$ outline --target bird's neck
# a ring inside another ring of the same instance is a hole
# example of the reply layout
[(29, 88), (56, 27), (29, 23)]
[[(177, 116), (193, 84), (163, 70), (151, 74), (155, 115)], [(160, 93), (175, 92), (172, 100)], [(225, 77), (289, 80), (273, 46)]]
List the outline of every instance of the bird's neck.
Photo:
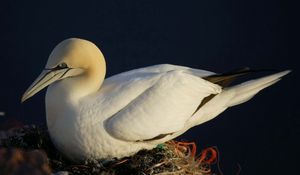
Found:
[[(92, 68), (88, 69), (85, 73), (79, 76), (74, 77), (70, 77), (54, 83), (49, 86), (47, 90), (46, 97), (46, 107), (47, 119), (48, 127), (53, 127), (58, 120), (56, 119), (63, 120), (69, 118), (67, 117), (72, 117), (76, 116), (76, 110), (80, 110), (80, 100), (89, 95), (97, 92), (100, 88), (105, 77), (105, 64), (102, 66), (98, 64), (98, 66), (96, 65)], [(70, 113), (75, 113), (71, 116)], [(70, 119), (72, 120), (76, 118)]]

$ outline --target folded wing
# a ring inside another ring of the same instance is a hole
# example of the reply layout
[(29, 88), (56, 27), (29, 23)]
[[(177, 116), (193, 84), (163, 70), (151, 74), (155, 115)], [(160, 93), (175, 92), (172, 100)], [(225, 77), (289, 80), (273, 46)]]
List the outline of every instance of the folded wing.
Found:
[[(212, 94), (216, 94), (221, 92), (221, 87), (192, 74), (186, 70), (172, 70), (164, 73), (161, 73), (158, 79), (148, 87), (144, 89), (141, 93), (133, 99), (125, 106), (115, 113), (104, 122), (106, 130), (110, 135), (118, 139), (129, 141), (136, 141), (153, 139), (165, 134), (173, 133), (179, 131), (184, 128), (185, 122), (190, 118), (204, 98)], [(134, 89), (134, 83), (130, 87)], [(149, 83), (145, 83), (145, 85), (149, 85)], [(122, 91), (126, 91), (126, 89), (122, 89)]]

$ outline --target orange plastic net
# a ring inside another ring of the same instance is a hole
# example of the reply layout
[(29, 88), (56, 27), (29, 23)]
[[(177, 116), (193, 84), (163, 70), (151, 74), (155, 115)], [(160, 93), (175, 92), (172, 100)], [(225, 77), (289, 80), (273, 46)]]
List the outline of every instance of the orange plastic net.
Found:
[(202, 175), (207, 175), (212, 174), (211, 167), (211, 165), (216, 164), (218, 159), (218, 150), (214, 147), (210, 147), (202, 150), (200, 154), (198, 156), (197, 153), (197, 148), (195, 143), (193, 142), (178, 142), (173, 140), (166, 143), (166, 146), (170, 153), (170, 155), (165, 157), (167, 157), (168, 158), (153, 166), (153, 168), (160, 166), (164, 164), (169, 164), (176, 165), (177, 169), (176, 171), (170, 172), (166, 172), (162, 173), (163, 175), (168, 174), (179, 174)]

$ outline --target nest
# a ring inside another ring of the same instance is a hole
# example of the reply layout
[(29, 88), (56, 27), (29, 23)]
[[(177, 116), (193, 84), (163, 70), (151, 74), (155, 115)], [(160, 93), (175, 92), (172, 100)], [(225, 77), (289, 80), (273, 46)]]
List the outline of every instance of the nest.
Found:
[(89, 160), (81, 164), (76, 164), (66, 159), (53, 145), (48, 134), (46, 127), (27, 126), (19, 129), (15, 129), (13, 134), (1, 140), (0, 145), (0, 174), (7, 175), (24, 174), (39, 175), (41, 174), (50, 175), (51, 173), (77, 175), (143, 175), (198, 175), (213, 175), (212, 170), (212, 165), (216, 165), (218, 154), (217, 149), (212, 147), (202, 150), (200, 154), (196, 156), (196, 147), (195, 143), (170, 141), (166, 143), (158, 145), (157, 147), (151, 150), (142, 150), (130, 157), (128, 157), (118, 160)]

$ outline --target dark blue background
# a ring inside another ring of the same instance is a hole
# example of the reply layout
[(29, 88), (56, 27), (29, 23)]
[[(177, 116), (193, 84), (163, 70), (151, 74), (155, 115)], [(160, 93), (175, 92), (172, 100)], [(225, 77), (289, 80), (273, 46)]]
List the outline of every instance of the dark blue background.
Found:
[(0, 111), (5, 111), (7, 115), (0, 120), (3, 124), (5, 120), (14, 118), (25, 123), (41, 123), (45, 122), (44, 105), (44, 91), (24, 104), (20, 104), (20, 98), (23, 93), (41, 71), (51, 51), (56, 44), (64, 39), (71, 37), (78, 37), (90, 40), (99, 46), (106, 57), (108, 76), (135, 68), (164, 63), (181, 65), (218, 72), (222, 72), (241, 67), (247, 66), (255, 68), (293, 69), (293, 72), (277, 84), (265, 90), (250, 101), (242, 105), (229, 109), (215, 119), (189, 131), (181, 138), (191, 141), (196, 141), (199, 147), (215, 146), (219, 148), (221, 157), (220, 164), (225, 174), (235, 174), (237, 170), (237, 162), (242, 166), (242, 174), (288, 174), (296, 171), (296, 165), (299, 154), (299, 111), (296, 105), (299, 97), (299, 84), (295, 78), (299, 76), (296, 52), (292, 49), (296, 46), (288, 40), (294, 37), (290, 21), (296, 22), (298, 18), (293, 13), (291, 4), (284, 0), (227, 1), (221, 0), (199, 1), (147, 1), (143, 0), (127, 1), (118, 0), (102, 1), (12, 1), (1, 1), (0, 8), (0, 97)]

